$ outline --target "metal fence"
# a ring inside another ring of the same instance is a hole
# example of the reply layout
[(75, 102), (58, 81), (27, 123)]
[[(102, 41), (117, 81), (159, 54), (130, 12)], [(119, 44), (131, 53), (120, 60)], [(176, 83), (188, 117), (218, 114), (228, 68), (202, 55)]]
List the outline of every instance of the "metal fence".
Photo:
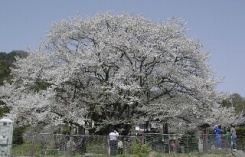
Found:
[[(218, 144), (215, 135), (211, 134), (198, 136), (186, 134), (142, 134), (138, 136), (120, 136), (117, 141), (113, 146), (108, 140), (108, 136), (90, 135), (73, 135), (53, 134), (44, 133), (33, 135), (30, 141), (21, 145), (12, 145), (12, 156), (30, 156), (34, 157), (41, 156), (39, 157), (58, 156), (62, 157), (67, 156), (84, 156), (85, 154), (108, 155), (113, 153), (116, 154), (133, 154), (133, 148), (137, 145), (146, 144), (154, 151), (162, 153), (170, 153), (172, 152), (181, 153), (198, 152), (196, 151), (205, 152), (213, 152), (217, 150), (227, 152), (231, 151), (231, 143), (230, 138), (225, 135), (221, 135), (221, 149), (218, 148)], [(245, 150), (245, 137), (238, 137), (238, 149)]]

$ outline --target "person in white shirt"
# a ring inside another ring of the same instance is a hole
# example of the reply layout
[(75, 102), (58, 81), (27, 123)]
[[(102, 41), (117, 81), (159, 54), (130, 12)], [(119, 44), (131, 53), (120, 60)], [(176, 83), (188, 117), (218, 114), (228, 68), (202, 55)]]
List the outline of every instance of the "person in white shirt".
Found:
[(115, 130), (113, 130), (113, 131), (109, 133), (109, 141), (110, 153), (108, 154), (112, 155), (116, 155), (117, 153), (117, 148), (118, 150), (117, 146), (118, 147), (117, 141), (119, 136), (119, 133)]
[(118, 142), (118, 146), (117, 144), (118, 148), (118, 154), (123, 154), (123, 144), (122, 139), (119, 139)]

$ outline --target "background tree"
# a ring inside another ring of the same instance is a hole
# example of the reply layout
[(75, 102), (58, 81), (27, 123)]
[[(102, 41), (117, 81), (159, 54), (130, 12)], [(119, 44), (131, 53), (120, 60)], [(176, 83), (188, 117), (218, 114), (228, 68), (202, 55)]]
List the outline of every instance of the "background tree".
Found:
[(1, 61), (5, 61), (9, 63), (12, 63), (16, 61), (16, 57), (25, 58), (28, 54), (27, 52), (20, 50), (14, 50), (9, 53), (4, 52), (0, 52), (0, 59)]
[(18, 57), (22, 58), (27, 56), (27, 52), (19, 50), (15, 50), (13, 51), (9, 52), (11, 53), (0, 52), (0, 85), (3, 85), (3, 81), (9, 81), (7, 82), (11, 81), (11, 77), (10, 72), (11, 74), (11, 69), (9, 69), (13, 66), (13, 62), (17, 61), (16, 60), (16, 57)]
[(233, 94), (222, 102), (222, 106), (227, 107), (234, 107), (236, 114), (240, 114), (244, 109), (245, 111), (245, 98), (244, 98), (237, 93), (233, 93)]
[(183, 21), (173, 18), (166, 22), (155, 23), (142, 17), (121, 14), (117, 15), (109, 14), (101, 14), (83, 21), (79, 16), (54, 24), (48, 34), (48, 42), (42, 42), (39, 49), (35, 50), (26, 58), (18, 59), (12, 72), (14, 79), (13, 83), (2, 86), (0, 93), (1, 98), (11, 110), (9, 115), (17, 119), (24, 124), (35, 124), (40, 123), (53, 124), (68, 123), (76, 125), (84, 125), (92, 120), (95, 124), (96, 131), (106, 130), (110, 127), (117, 127), (135, 124), (145, 121), (172, 121), (176, 126), (189, 129), (196, 127), (198, 123), (205, 121), (211, 123), (215, 121), (215, 115), (219, 114), (221, 102), (226, 96), (215, 91), (218, 81), (213, 78), (211, 69), (208, 65), (209, 54), (202, 49), (202, 45), (195, 39), (188, 39), (185, 34), (187, 30)]
[[(18, 57), (22, 58), (27, 56), (27, 52), (19, 50), (16, 50), (12, 51), (10, 53), (0, 52), (0, 86), (3, 85), (4, 81), (11, 82), (12, 77), (11, 76), (11, 69), (10, 69), (13, 65), (13, 61), (14, 63), (16, 59), (14, 58)], [(4, 101), (3, 103), (0, 99), (0, 117), (4, 117), (2, 116), (9, 111), (8, 107), (4, 106)]]
[(6, 61), (0, 61), (0, 85), (3, 85), (4, 80), (5, 80), (9, 81), (10, 79), (10, 72), (11, 70), (10, 69), (11, 63), (10, 63)]
[(0, 53), (0, 85), (3, 85), (3, 82), (4, 80), (9, 81), (11, 80), (10, 72), (11, 72), (10, 68), (11, 68), (13, 62), (16, 60), (15, 57), (20, 57), (22, 58), (27, 56), (27, 52), (23, 51), (19, 51), (15, 50), (9, 53), (1, 52)]
[[(17, 61), (16, 60), (16, 57), (18, 57), (22, 58), (27, 56), (28, 54), (27, 52), (19, 50), (16, 50), (12, 51), (10, 53), (0, 52), (0, 86), (3, 85), (4, 81), (11, 82), (12, 78), (11, 73), (11, 67), (13, 67), (13, 62)], [(23, 126), (22, 128), (15, 127), (14, 129), (13, 136), (13, 143), (16, 144), (22, 144), (23, 142), (22, 134), (24, 130)], [(9, 108), (5, 105), (3, 101), (0, 100), (0, 117), (2, 117), (7, 113), (9, 112)]]

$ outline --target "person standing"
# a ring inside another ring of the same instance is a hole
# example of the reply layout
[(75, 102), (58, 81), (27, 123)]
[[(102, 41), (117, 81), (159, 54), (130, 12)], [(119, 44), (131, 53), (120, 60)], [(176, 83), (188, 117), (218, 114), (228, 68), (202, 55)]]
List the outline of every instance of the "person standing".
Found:
[(77, 147), (82, 155), (84, 155), (86, 152), (86, 137), (83, 135), (82, 135), (79, 140), (78, 145), (77, 143)]
[(216, 136), (216, 146), (217, 144), (218, 149), (221, 149), (221, 127), (219, 124), (217, 127), (216, 125), (214, 129)]
[(67, 150), (69, 155), (71, 156), (75, 155), (76, 147), (76, 143), (75, 145), (74, 139), (71, 135), (69, 138), (69, 140), (66, 145)]
[(115, 129), (113, 132), (112, 130), (109, 134), (109, 144), (110, 150), (109, 148), (110, 152), (109, 154), (112, 155), (116, 155), (117, 154), (118, 146), (117, 140), (119, 136), (119, 134)]
[(230, 132), (231, 135), (232, 147), (233, 150), (237, 150), (237, 137), (235, 127), (232, 123), (231, 125)]
[(230, 128), (228, 127), (227, 126), (225, 135), (226, 137), (226, 148), (229, 149), (231, 148), (231, 141)]
[(118, 142), (118, 146), (117, 144), (118, 148), (118, 154), (123, 154), (123, 144), (122, 139), (119, 139)]

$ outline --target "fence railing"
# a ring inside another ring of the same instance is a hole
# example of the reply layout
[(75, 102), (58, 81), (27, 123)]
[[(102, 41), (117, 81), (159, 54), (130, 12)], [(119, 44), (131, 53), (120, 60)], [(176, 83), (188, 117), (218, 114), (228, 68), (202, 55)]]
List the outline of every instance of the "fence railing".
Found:
[[(142, 134), (138, 136), (119, 136), (118, 141), (112, 145), (108, 139), (108, 136), (92, 135), (72, 135), (54, 134), (42, 133), (40, 134), (34, 134), (29, 142), (25, 142), (23, 145), (19, 145), (12, 144), (12, 156), (30, 156), (34, 157), (39, 156), (63, 156), (82, 156), (85, 154), (108, 155), (112, 153), (119, 154), (133, 154), (133, 147), (136, 145), (147, 144), (153, 151), (163, 153), (170, 153), (172, 152), (181, 153), (198, 152), (196, 151), (205, 152), (213, 152), (217, 150), (227, 152), (231, 151), (231, 143), (230, 138), (225, 135), (221, 135), (220, 147), (215, 135), (211, 134), (198, 136), (185, 134)], [(238, 137), (238, 149), (245, 150), (245, 137)]]

